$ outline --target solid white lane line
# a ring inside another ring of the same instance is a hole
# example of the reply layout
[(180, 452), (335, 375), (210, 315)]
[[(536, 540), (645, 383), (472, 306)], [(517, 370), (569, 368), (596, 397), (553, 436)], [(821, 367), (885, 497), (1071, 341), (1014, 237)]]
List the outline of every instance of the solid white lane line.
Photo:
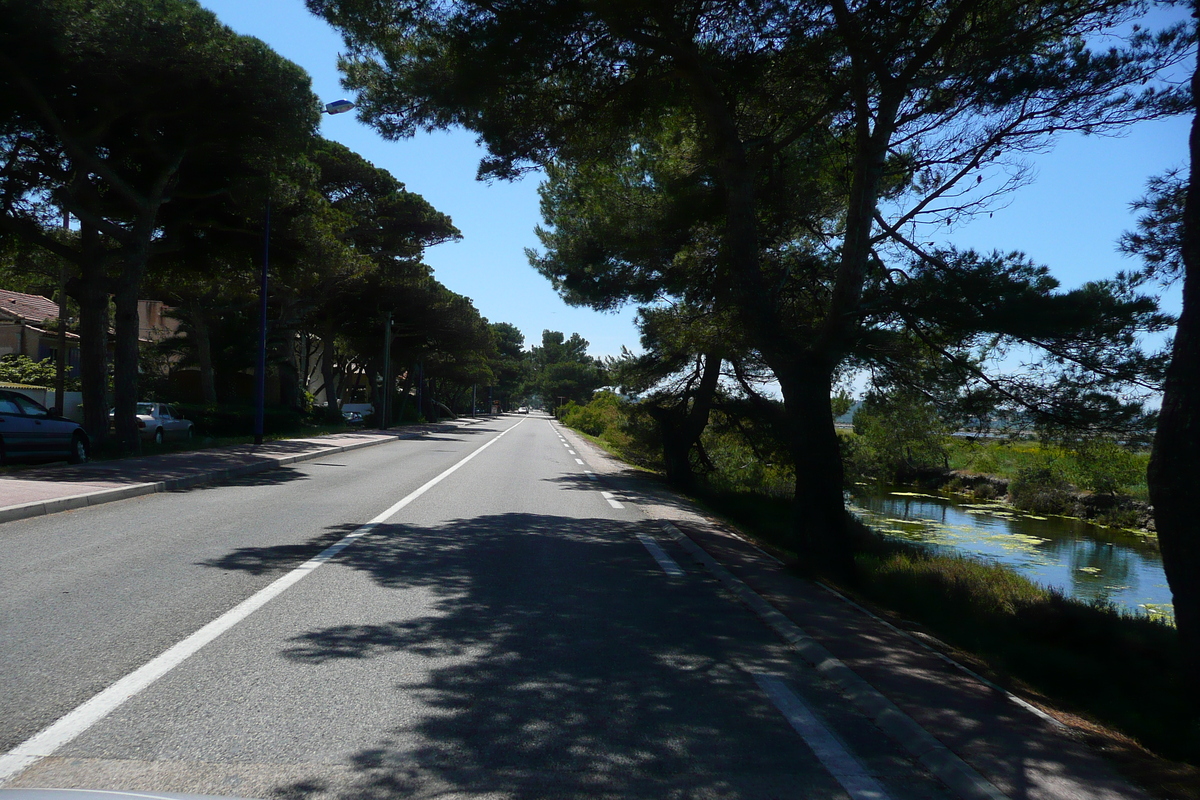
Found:
[(861, 763), (782, 680), (771, 675), (753, 674), (756, 682), (776, 707), (780, 710), (791, 725), (802, 737), (823, 765), (854, 800), (888, 800), (888, 794)]
[(58, 750), (228, 630), (328, 561), (459, 469), (526, 420), (521, 420), (357, 529), (306, 562), (284, 575), (137, 669), (128, 674), (0, 757), (0, 786), (21, 771)]
[(685, 574), (681, 567), (665, 552), (658, 542), (647, 535), (639, 533), (637, 537), (665, 573), (672, 576), (682, 576)]
[(614, 508), (620, 509), (625, 507), (620, 502), (616, 500), (614, 495), (610, 492), (602, 491), (601, 496)]
[(576, 463), (579, 465), (583, 465), (584, 463), (581, 459), (577, 458), (575, 458)]

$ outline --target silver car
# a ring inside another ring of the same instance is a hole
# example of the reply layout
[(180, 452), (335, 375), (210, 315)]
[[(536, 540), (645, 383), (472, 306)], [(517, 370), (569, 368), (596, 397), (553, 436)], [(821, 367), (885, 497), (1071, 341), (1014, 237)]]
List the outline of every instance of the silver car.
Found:
[[(190, 439), (193, 435), (193, 423), (183, 418), (182, 414), (173, 406), (164, 403), (142, 402), (136, 404), (135, 412), (141, 437), (144, 441), (152, 441), (159, 445), (168, 439)], [(115, 413), (115, 410), (109, 414), (111, 419)]]

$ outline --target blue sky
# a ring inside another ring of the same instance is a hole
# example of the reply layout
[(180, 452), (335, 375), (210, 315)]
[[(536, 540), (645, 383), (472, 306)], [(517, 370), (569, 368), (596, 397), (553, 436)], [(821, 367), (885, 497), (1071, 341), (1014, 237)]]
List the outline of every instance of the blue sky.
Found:
[[(389, 172), (453, 219), (464, 240), (432, 248), (425, 254), (438, 279), (452, 290), (469, 297), (489, 321), (514, 323), (526, 335), (526, 346), (540, 342), (542, 329), (579, 333), (590, 342), (592, 356), (618, 355), (623, 345), (638, 350), (633, 309), (610, 315), (567, 306), (527, 262), (525, 248), (538, 246), (534, 228), (540, 222), (536, 175), (515, 183), (482, 183), (474, 180), (481, 151), (467, 131), (425, 134), (397, 142), (385, 141), (350, 113), (324, 118), (322, 134), (341, 142)], [(1179, 118), (1140, 124), (1120, 138), (1074, 136), (1062, 139), (1051, 152), (1031, 158), (1036, 180), (1009, 196), (1007, 206), (940, 237), (945, 241), (982, 250), (1020, 250), (1047, 266), (1067, 288), (1134, 266), (1115, 251), (1116, 238), (1135, 223), (1128, 204), (1142, 194), (1147, 177), (1185, 164), (1189, 120)], [(324, 22), (308, 13), (301, 0), (199, 0), (235, 31), (257, 37), (310, 72), (315, 93), (326, 102), (350, 96), (341, 87), (335, 61), (343, 42)]]

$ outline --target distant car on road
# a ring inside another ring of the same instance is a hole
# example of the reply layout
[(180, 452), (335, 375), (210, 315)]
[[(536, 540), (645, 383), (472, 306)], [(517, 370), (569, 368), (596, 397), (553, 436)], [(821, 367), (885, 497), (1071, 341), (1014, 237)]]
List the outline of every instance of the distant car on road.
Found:
[[(150, 402), (136, 403), (136, 415), (141, 439), (161, 444), (168, 439), (190, 439), (193, 435), (193, 423), (183, 418), (182, 414), (173, 406), (167, 404)], [(110, 420), (114, 419), (115, 409), (110, 412)]]
[(52, 461), (65, 459), (73, 463), (87, 462), (91, 442), (80, 424), (53, 414), (34, 400), (16, 391), (0, 390), (0, 464), (15, 461)]
[(526, 406), (521, 406), (520, 408), (519, 406), (517, 413), (522, 414), (528, 414), (530, 409)]

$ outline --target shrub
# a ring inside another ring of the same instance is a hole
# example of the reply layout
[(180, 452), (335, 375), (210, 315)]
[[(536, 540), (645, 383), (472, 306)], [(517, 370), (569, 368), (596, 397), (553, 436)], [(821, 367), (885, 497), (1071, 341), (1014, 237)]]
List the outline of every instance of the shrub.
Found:
[(1079, 486), (1103, 494), (1114, 495), (1128, 488), (1145, 482), (1146, 468), (1146, 457), (1137, 455), (1113, 441), (1105, 439), (1089, 439), (1079, 444), (1073, 452), (1073, 469), (1069, 470), (1067, 477)]
[(861, 472), (883, 479), (905, 479), (928, 469), (948, 468), (948, 455), (945, 442), (948, 431), (933, 405), (922, 397), (901, 393), (887, 395), (870, 394), (853, 417), (854, 431), (859, 438), (855, 455)]
[(1014, 505), (1021, 509), (1041, 514), (1047, 513), (1058, 514), (1066, 513), (1072, 509), (1075, 499), (1074, 487), (1070, 485), (1056, 468), (1047, 464), (1022, 468), (1009, 486), (1009, 494)]
[(562, 419), (564, 424), (593, 436), (602, 437), (609, 428), (618, 429), (621, 421), (620, 405), (624, 402), (612, 392), (601, 392), (585, 406), (580, 406), (571, 401), (564, 409)]

